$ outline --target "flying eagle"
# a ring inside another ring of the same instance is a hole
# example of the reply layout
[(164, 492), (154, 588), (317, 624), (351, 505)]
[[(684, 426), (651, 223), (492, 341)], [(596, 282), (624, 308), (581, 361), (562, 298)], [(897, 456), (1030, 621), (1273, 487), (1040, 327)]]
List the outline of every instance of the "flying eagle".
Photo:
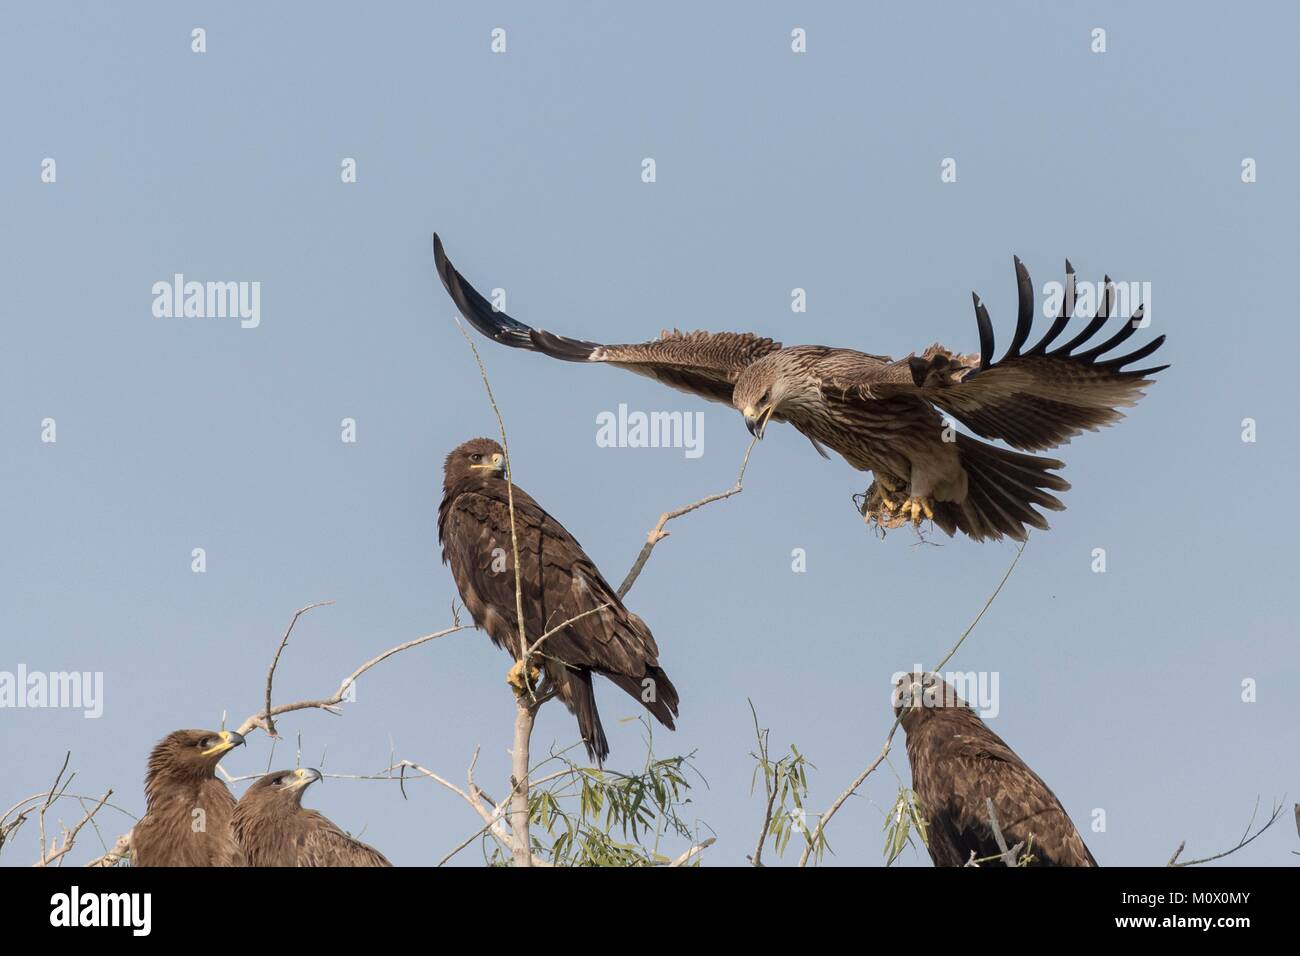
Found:
[(215, 776), (216, 766), (227, 752), (245, 742), (238, 732), (189, 729), (173, 731), (156, 746), (149, 757), (145, 782), (147, 812), (130, 833), (130, 858), (133, 866), (150, 867), (189, 866), (212, 867), (245, 866), (245, 857), (232, 835), (231, 822), (236, 802), (226, 784)]
[[(658, 649), (650, 630), (638, 616), (628, 610), (574, 537), (516, 484), (513, 496), (526, 634), (530, 646), (566, 621), (571, 623), (547, 637), (536, 653), (545, 674), (543, 693), (554, 691), (576, 717), (589, 757), (600, 765), (610, 750), (596, 706), (592, 675), (600, 673), (643, 704), (664, 725), (673, 730), (679, 702), (676, 689), (658, 663)], [(476, 625), (517, 659), (506, 679), (521, 692), (525, 686), (521, 665), (511, 532), (502, 447), (493, 440), (479, 437), (453, 450), (445, 462), (444, 495), (439, 508), (439, 535), (444, 563), (449, 565), (462, 599)]]
[(790, 422), (827, 458), (825, 447), (838, 452), (851, 466), (875, 475), (861, 503), (864, 517), (888, 527), (930, 519), (950, 536), (958, 530), (975, 539), (1026, 538), (1027, 527), (1048, 528), (1040, 509), (1063, 510), (1054, 493), (1070, 487), (1054, 470), (1064, 467), (1058, 460), (1010, 451), (956, 432), (944, 412), (984, 438), (1001, 440), (1023, 452), (1047, 449), (1122, 418), (1120, 408), (1135, 405), (1154, 374), (1168, 366), (1127, 369), (1156, 351), (1165, 339), (1162, 335), (1127, 354), (1105, 358), (1142, 325), (1142, 308), (1099, 345), (1092, 341), (1109, 319), (1113, 288), (1108, 277), (1097, 313), (1077, 334), (1050, 351), (1067, 326), (1075, 302), (1073, 270), (1067, 260), (1065, 293), (1056, 319), (1039, 342), (1026, 348), (1033, 323), (1034, 294), (1025, 266), (1014, 259), (1020, 307), (1010, 349), (995, 361), (993, 328), (985, 306), (974, 296), (980, 352), (963, 355), (937, 344), (901, 359), (818, 345), (787, 346), (749, 333), (663, 331), (659, 339), (639, 344), (608, 345), (568, 338), (530, 327), (499, 311), (464, 279), (447, 258), (438, 235), (433, 236), (437, 273), (462, 315), (483, 334), (500, 343), (568, 361), (603, 363), (630, 370), (682, 391), (727, 404), (742, 412), (750, 432), (761, 438), (769, 421)]
[(1022, 852), (1033, 866), (1094, 866), (1098, 865), (1052, 790), (980, 718), (946, 681), (933, 674), (907, 674), (897, 683), (894, 696), (895, 713), (901, 715), (916, 796), (927, 825), (926, 846), (936, 867), (963, 867), (973, 860), (995, 862), (1001, 853), (990, 821), (988, 801), (992, 799), (993, 813), (1008, 849), (1023, 842)]
[(322, 778), (320, 772), (309, 768), (273, 772), (260, 778), (241, 797), (234, 811), (233, 832), (251, 867), (390, 867), (391, 863), (377, 850), (351, 837), (319, 812), (302, 808), (301, 801), (306, 788)]

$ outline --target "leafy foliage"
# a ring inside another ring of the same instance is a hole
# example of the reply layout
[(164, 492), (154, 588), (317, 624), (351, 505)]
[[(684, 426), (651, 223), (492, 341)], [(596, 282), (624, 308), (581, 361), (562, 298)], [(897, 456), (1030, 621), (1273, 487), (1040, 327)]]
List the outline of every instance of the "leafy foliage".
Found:
[[(690, 802), (692, 754), (658, 758), (653, 751), (653, 732), (646, 718), (638, 718), (646, 728), (646, 760), (642, 771), (632, 775), (575, 764), (562, 751), (547, 758), (563, 765), (559, 771), (538, 774), (529, 799), (531, 829), (535, 855), (557, 866), (660, 866), (672, 864), (675, 858), (661, 851), (666, 840), (685, 841), (684, 851), (697, 842), (697, 827), (683, 815)], [(497, 847), (488, 862), (505, 866), (510, 861)], [(698, 853), (687, 865), (699, 864)]]

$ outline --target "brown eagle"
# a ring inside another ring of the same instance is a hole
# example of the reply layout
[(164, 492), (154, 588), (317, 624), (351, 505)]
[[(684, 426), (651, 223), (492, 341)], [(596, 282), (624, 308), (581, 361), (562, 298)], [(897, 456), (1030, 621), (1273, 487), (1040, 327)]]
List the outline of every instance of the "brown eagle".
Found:
[(948, 414), (985, 439), (999, 439), (1024, 452), (1048, 449), (1124, 417), (1118, 409), (1135, 404), (1154, 374), (1169, 366), (1126, 369), (1158, 350), (1164, 335), (1126, 354), (1105, 358), (1143, 324), (1141, 307), (1098, 345), (1092, 343), (1110, 315), (1113, 287), (1107, 276), (1098, 312), (1069, 340), (1049, 350), (1065, 330), (1075, 306), (1074, 272), (1069, 262), (1060, 312), (1039, 342), (1026, 348), (1033, 322), (1034, 294), (1025, 266), (1014, 259), (1020, 310), (1009, 350), (995, 361), (993, 328), (986, 308), (974, 297), (980, 352), (963, 355), (937, 344), (901, 359), (818, 345), (787, 346), (749, 333), (663, 331), (659, 339), (637, 344), (608, 345), (568, 338), (530, 327), (499, 311), (464, 279), (447, 258), (436, 234), (433, 249), (439, 276), (462, 315), (483, 334), (500, 343), (568, 361), (602, 363), (630, 370), (686, 392), (731, 405), (742, 413), (750, 432), (761, 438), (768, 421), (790, 422), (826, 458), (825, 447), (838, 452), (851, 466), (875, 475), (861, 503), (863, 516), (888, 527), (930, 519), (950, 536), (958, 530), (975, 539), (1025, 538), (1028, 527), (1048, 528), (1040, 509), (1063, 510), (1054, 493), (1070, 487), (1054, 470), (1064, 467), (1061, 461), (1007, 450), (956, 432)]
[(926, 846), (936, 867), (963, 867), (973, 860), (999, 863), (999, 847), (989, 818), (988, 799), (1008, 849), (1023, 842), (1022, 857), (1032, 866), (1094, 866), (1098, 865), (1055, 795), (1035, 772), (991, 730), (946, 681), (933, 674), (906, 674), (894, 688), (895, 712), (901, 715), (916, 797), (927, 825)]
[(241, 797), (234, 812), (233, 831), (251, 867), (390, 867), (391, 863), (378, 851), (350, 836), (317, 811), (302, 808), (301, 801), (306, 788), (322, 778), (320, 772), (310, 768), (272, 772), (258, 779)]
[[(554, 691), (576, 717), (589, 757), (599, 765), (610, 750), (596, 706), (592, 674), (601, 674), (642, 703), (665, 726), (673, 730), (679, 702), (676, 689), (658, 663), (658, 649), (650, 630), (638, 616), (628, 610), (574, 537), (517, 484), (513, 494), (526, 634), (529, 646), (566, 621), (572, 622), (547, 638), (536, 653), (546, 677), (542, 692)], [(448, 563), (465, 606), (477, 625), (517, 659), (506, 680), (523, 690), (511, 535), (503, 452), (497, 441), (479, 437), (456, 448), (445, 460), (444, 495), (439, 510), (439, 535), (444, 563)]]
[(227, 752), (245, 742), (238, 732), (189, 729), (173, 731), (153, 749), (148, 761), (145, 783), (147, 810), (143, 818), (133, 827), (130, 837), (130, 858), (133, 866), (150, 867), (187, 866), (211, 867), (244, 866), (247, 862), (232, 833), (231, 822), (236, 802), (227, 785), (215, 776), (216, 765)]

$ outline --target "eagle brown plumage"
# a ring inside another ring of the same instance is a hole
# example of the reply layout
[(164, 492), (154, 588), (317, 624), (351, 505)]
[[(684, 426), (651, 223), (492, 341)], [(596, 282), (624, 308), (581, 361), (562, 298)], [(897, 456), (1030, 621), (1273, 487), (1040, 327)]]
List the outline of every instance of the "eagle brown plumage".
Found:
[(997, 863), (1000, 851), (989, 819), (987, 800), (992, 799), (995, 817), (1009, 849), (1022, 841), (1031, 866), (1094, 866), (1098, 865), (1056, 796), (1030, 767), (993, 732), (947, 682), (933, 674), (908, 674), (896, 684), (894, 702), (905, 733), (914, 789), (927, 829), (927, 848), (936, 867), (963, 867), (973, 859)]
[(241, 797), (234, 811), (233, 832), (251, 867), (390, 867), (391, 863), (380, 852), (350, 836), (319, 812), (301, 807), (301, 801), (308, 786), (322, 778), (320, 772), (309, 767), (274, 772), (257, 779)]
[(130, 834), (130, 858), (133, 866), (150, 867), (190, 866), (207, 867), (246, 866), (246, 860), (233, 835), (231, 822), (236, 802), (227, 785), (215, 776), (215, 768), (225, 754), (245, 741), (238, 732), (189, 729), (173, 731), (152, 750), (148, 762), (145, 783), (147, 810)]
[[(462, 315), (483, 334), (500, 343), (569, 361), (603, 363), (645, 375), (679, 390), (731, 405), (742, 413), (751, 432), (761, 438), (769, 420), (790, 422), (825, 456), (824, 446), (876, 478), (863, 497), (863, 516), (886, 527), (929, 519), (950, 536), (958, 530), (974, 539), (1025, 538), (1029, 528), (1048, 528), (1040, 509), (1063, 510), (1055, 494), (1070, 487), (1055, 471), (1064, 466), (1059, 460), (1022, 453), (1051, 448), (1123, 418), (1121, 408), (1134, 405), (1163, 366), (1128, 368), (1159, 349), (1163, 335), (1126, 354), (1106, 358), (1142, 325), (1141, 307), (1100, 344), (1092, 344), (1111, 314), (1113, 286), (1107, 276), (1098, 311), (1075, 336), (1051, 349), (1065, 331), (1075, 304), (1074, 271), (1069, 262), (1060, 312), (1040, 340), (1026, 348), (1033, 325), (1034, 297), (1028, 273), (1018, 257), (1014, 261), (1019, 301), (1017, 325), (1008, 352), (995, 360), (993, 329), (986, 307), (974, 296), (980, 352), (963, 355), (937, 344), (899, 360), (849, 349), (809, 345), (790, 346), (748, 333), (662, 332), (660, 339), (639, 344), (607, 345), (564, 337), (530, 327), (495, 309), (451, 264), (436, 234), (433, 249), (439, 277)], [(983, 438), (1001, 440), (1020, 451), (1011, 451), (956, 432), (945, 412)]]
[[(642, 703), (663, 724), (672, 730), (679, 703), (676, 689), (658, 663), (658, 648), (648, 626), (625, 606), (574, 537), (517, 484), (513, 492), (526, 632), (529, 646), (566, 621), (572, 622), (546, 639), (538, 651), (546, 678), (542, 691), (553, 689), (575, 716), (590, 758), (601, 764), (610, 752), (595, 701), (592, 674), (601, 674)], [(445, 459), (444, 494), (439, 510), (439, 533), (444, 563), (448, 563), (462, 598), (476, 625), (518, 660), (520, 654), (508, 500), (503, 451), (496, 441), (480, 437), (458, 447)], [(512, 683), (521, 680), (518, 665), (511, 672)]]

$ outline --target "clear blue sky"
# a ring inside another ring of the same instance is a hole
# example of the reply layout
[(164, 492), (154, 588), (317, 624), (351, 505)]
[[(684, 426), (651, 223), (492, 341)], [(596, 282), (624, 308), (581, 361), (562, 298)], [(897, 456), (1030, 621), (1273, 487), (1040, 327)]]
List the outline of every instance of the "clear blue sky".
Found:
[[(937, 340), (971, 351), (977, 344), (969, 291), (979, 290), (1006, 340), (1014, 314), (1013, 252), (1042, 289), (1070, 257), (1083, 277), (1150, 281), (1152, 334), (1167, 332), (1169, 370), (1124, 423), (1061, 449), (1073, 487), (953, 667), (999, 672), (1002, 710), (992, 726), (1054, 787), (1102, 864), (1162, 864), (1182, 838), (1196, 856), (1232, 845), (1257, 799), (1297, 798), (1296, 466), (1295, 301), (1298, 12), (1288, 5), (1106, 4), (496, 4), (8, 4), (0, 33), (3, 340), (0, 344), (0, 669), (103, 671), (104, 716), (60, 710), (0, 710), (1, 805), (44, 787), (69, 749), (80, 792), (102, 792), (140, 813), (145, 755), (169, 729), (238, 721), (259, 706), (268, 659), (294, 608), (333, 598), (303, 621), (280, 666), (279, 697), (318, 696), (374, 652), (445, 625), (456, 589), (437, 556), (436, 513), (444, 454), (496, 426), (430, 257), (434, 229), (472, 282), (508, 290), (510, 311), (533, 324), (600, 341), (638, 341), (666, 327), (732, 329), (901, 355)], [(823, 808), (877, 752), (889, 723), (888, 675), (939, 659), (989, 594), (1015, 552), (1011, 545), (871, 536), (849, 503), (868, 479), (778, 426), (755, 451), (744, 494), (677, 522), (628, 599), (653, 629), (683, 702), (678, 732), (658, 738), (664, 752), (693, 752), (704, 777), (690, 811), (719, 835), (710, 863), (743, 863), (763, 810), (750, 792), (751, 698), (779, 750), (794, 741), (813, 761), (811, 805)], [(729, 486), (749, 438), (738, 415), (617, 371), (564, 365), (479, 341), (510, 431), (518, 481), (566, 525), (617, 583), (660, 512)], [(342, 718), (306, 712), (280, 724), (329, 773), (374, 772), (395, 752), (458, 779), (478, 744), (482, 785), (501, 791), (512, 717), (503, 654), (469, 631), (406, 654), (367, 674)], [(431, 864), (479, 825), (457, 797), (433, 787), (330, 780), (308, 801), (403, 864)], [(261, 282), (261, 323), (153, 317), (151, 286), (179, 272), (192, 279)], [(596, 415), (618, 408), (705, 412), (705, 451), (597, 448)], [(877, 864), (895, 779), (885, 768), (832, 824), (834, 862)], [(607, 684), (597, 688), (617, 768), (636, 768), (642, 755), (633, 703)], [(1248, 864), (1291, 864), (1295, 830), (1286, 820), (1235, 859)], [(574, 742), (574, 720), (555, 704), (540, 717), (536, 746)], [(233, 773), (265, 767), (270, 744), (260, 734), (227, 761)], [(28, 864), (35, 851), (29, 835), (3, 862)], [(100, 824), (109, 840), (129, 822), (106, 812)], [(343, 158), (357, 159), (358, 183), (339, 182)], [(492, 28), (507, 30), (508, 53), (490, 53)], [(808, 53), (790, 52), (792, 28), (807, 29)], [(191, 28), (207, 29), (207, 53), (191, 53)], [(790, 312), (792, 288), (807, 289), (808, 312)], [(358, 421), (358, 442), (339, 441), (342, 418)], [(943, 158), (957, 159), (957, 183), (939, 182)], [(1090, 52), (1092, 28), (1107, 29), (1107, 53)], [(42, 419), (57, 420), (57, 444), (40, 442)], [(657, 183), (641, 182), (642, 158), (657, 160)], [(791, 549), (806, 549), (807, 573), (791, 572)], [(206, 548), (207, 573), (191, 573), (193, 548)], [(1241, 182), (1243, 158), (1257, 160), (1258, 182)], [(57, 160), (57, 183), (40, 182), (45, 157)], [(1094, 807), (1106, 810), (1106, 833), (1088, 828)], [(1258, 701), (1242, 703), (1242, 680), (1257, 681)], [(1257, 421), (1258, 441), (1240, 440), (1245, 417)]]

